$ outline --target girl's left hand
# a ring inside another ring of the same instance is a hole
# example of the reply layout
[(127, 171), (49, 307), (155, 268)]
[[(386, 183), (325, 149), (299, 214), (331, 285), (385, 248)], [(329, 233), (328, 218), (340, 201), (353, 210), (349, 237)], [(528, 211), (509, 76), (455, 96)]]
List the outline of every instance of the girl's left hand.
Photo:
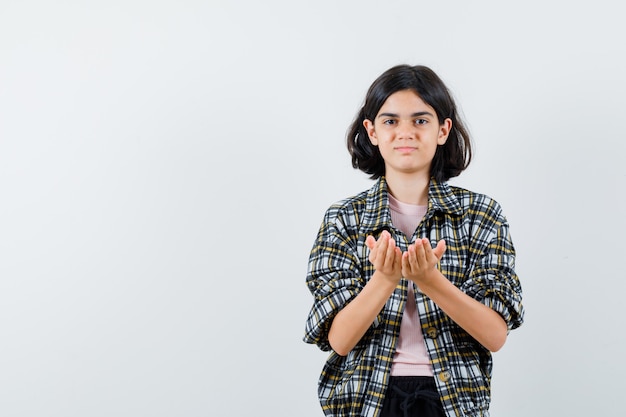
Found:
[(430, 241), (426, 238), (416, 240), (415, 244), (409, 246), (408, 250), (402, 254), (402, 275), (406, 278), (418, 284), (427, 280), (430, 273), (436, 270), (436, 266), (441, 259), (446, 249), (445, 240), (440, 240), (435, 248), (431, 248)]

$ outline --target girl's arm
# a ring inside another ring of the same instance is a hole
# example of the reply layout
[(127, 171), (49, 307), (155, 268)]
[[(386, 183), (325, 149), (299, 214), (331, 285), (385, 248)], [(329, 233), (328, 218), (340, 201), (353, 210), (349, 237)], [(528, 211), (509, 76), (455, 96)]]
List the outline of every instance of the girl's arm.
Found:
[(336, 315), (332, 322), (328, 336), (329, 343), (335, 352), (343, 356), (347, 355), (359, 341), (370, 327), (401, 279), (402, 273), (401, 259), (403, 255), (387, 231), (383, 231), (377, 242), (371, 235), (367, 238), (366, 243), (370, 250), (369, 260), (375, 266), (375, 271), (371, 278), (355, 298), (340, 311)]
[(445, 250), (445, 244), (443, 240), (438, 243), (436, 248), (432, 250), (428, 239), (421, 239), (409, 247), (408, 251), (403, 254), (402, 261), (402, 267), (403, 275), (414, 282), (422, 292), (432, 299), (449, 317), (488, 350), (496, 353), (504, 344), (507, 337), (507, 324), (500, 314), (466, 294), (449, 281), (436, 267)]

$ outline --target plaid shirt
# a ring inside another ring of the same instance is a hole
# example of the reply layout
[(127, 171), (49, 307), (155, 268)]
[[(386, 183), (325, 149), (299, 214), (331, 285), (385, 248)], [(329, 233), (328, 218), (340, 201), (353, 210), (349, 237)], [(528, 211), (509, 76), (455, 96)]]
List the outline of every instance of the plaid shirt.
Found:
[[(438, 267), (445, 276), (464, 292), (501, 314), (511, 331), (523, 322), (522, 290), (514, 269), (515, 251), (509, 233), (509, 227), (498, 203), (486, 196), (431, 180), (427, 212), (410, 241), (403, 233), (392, 225), (385, 180), (381, 177), (371, 189), (332, 205), (327, 211), (311, 252), (306, 282), (315, 300), (306, 322), (304, 341), (315, 344), (324, 351), (331, 350), (328, 340), (328, 332), (334, 316), (359, 293), (374, 272), (365, 242), (367, 235), (378, 236), (384, 229), (389, 231), (403, 252), (416, 237), (429, 237), (432, 245), (445, 238), (447, 248)], [(378, 416), (385, 395), (407, 295), (408, 281), (403, 278), (367, 332), (347, 356), (330, 353), (319, 380), (318, 394), (325, 416)], [(426, 345), (440, 398), (447, 416), (489, 416), (490, 388), (492, 361), (490, 352), (450, 319), (436, 304), (420, 291), (416, 291), (416, 301)]]

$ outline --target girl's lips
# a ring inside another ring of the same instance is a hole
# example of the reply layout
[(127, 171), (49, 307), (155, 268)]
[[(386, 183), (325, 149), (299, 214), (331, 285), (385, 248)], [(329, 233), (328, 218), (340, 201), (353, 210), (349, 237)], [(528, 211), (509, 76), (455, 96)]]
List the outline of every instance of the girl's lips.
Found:
[(403, 153), (408, 153), (413, 151), (417, 149), (418, 148), (412, 147), (397, 147), (396, 150)]

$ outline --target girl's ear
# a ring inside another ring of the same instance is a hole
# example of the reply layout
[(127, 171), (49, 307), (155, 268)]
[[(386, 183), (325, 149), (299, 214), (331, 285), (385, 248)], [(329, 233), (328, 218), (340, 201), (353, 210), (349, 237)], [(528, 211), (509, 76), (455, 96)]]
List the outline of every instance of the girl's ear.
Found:
[(439, 131), (438, 139), (437, 141), (438, 145), (442, 145), (446, 143), (449, 134), (452, 127), (452, 121), (450, 118), (446, 118), (440, 126)]
[(362, 122), (364, 127), (367, 132), (369, 138), (372, 145), (377, 146), (378, 142), (376, 134), (374, 127), (374, 123), (369, 120), (370, 119), (366, 119)]

